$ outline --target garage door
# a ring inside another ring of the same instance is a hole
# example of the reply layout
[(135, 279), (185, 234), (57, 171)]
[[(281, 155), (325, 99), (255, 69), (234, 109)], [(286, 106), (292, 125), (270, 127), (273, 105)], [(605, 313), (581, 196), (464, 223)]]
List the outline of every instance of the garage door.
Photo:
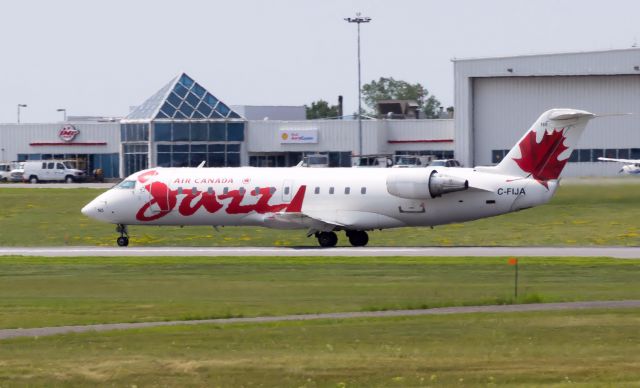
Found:
[[(553, 108), (572, 108), (583, 109), (597, 114), (610, 113), (633, 112), (639, 113), (640, 99), (640, 76), (632, 75), (608, 76), (503, 77), (499, 78), (475, 78), (473, 84), (473, 133), (475, 165), (490, 165), (495, 163), (495, 150), (510, 149), (538, 117), (544, 111)], [(592, 122), (580, 142), (579, 148), (607, 148), (640, 147), (640, 114), (621, 118), (601, 118)]]

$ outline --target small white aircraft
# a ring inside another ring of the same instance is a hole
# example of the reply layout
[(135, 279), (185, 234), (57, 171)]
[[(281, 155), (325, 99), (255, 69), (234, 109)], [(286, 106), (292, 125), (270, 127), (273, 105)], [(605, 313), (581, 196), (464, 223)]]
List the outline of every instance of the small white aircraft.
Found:
[(315, 236), (322, 247), (334, 247), (338, 240), (336, 231), (345, 231), (352, 246), (365, 246), (368, 242), (368, 230), (414, 226), (433, 226), (494, 216), (540, 205), (549, 201), (558, 187), (558, 178), (587, 124), (595, 115), (586, 111), (571, 109), (551, 109), (542, 115), (498, 165), (489, 167), (462, 168), (434, 167), (407, 169), (316, 168), (291, 167), (287, 168), (257, 168), (253, 167), (217, 168), (154, 168), (135, 173), (113, 188), (100, 195), (81, 210), (84, 215), (117, 225), (118, 246), (128, 246), (127, 225), (190, 225), (227, 226), (249, 225), (283, 229), (307, 229), (307, 237)]
[(623, 173), (632, 175), (636, 175), (640, 174), (640, 159), (621, 159), (611, 158), (599, 157), (598, 160), (605, 161), (617, 162), (626, 164), (620, 169), (619, 173)]

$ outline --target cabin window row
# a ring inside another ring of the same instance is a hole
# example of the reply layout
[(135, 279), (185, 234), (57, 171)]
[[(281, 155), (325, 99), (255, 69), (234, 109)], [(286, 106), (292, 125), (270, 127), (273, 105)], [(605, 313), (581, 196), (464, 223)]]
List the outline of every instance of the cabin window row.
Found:
[[(191, 190), (181, 187), (177, 187), (177, 194), (188, 194), (189, 190), (194, 196), (198, 193), (198, 189), (196, 187), (192, 187)], [(351, 192), (351, 187), (344, 187), (344, 194), (348, 196)], [(360, 187), (360, 194), (364, 196), (367, 192), (367, 187)], [(291, 187), (287, 186), (284, 189), (284, 195), (289, 195), (291, 191)], [(316, 186), (313, 193), (317, 195), (321, 193), (321, 188)], [(207, 188), (207, 193), (211, 195), (214, 194), (214, 190), (211, 186)], [(328, 194), (335, 194), (335, 187), (329, 187)], [(238, 190), (242, 196), (246, 191), (245, 187), (241, 187)], [(230, 190), (229, 187), (224, 187), (222, 191), (223, 194), (227, 194)], [(275, 194), (276, 188), (274, 187), (269, 187), (270, 194)], [(262, 189), (259, 187), (255, 187), (253, 192), (257, 193)]]
[[(345, 187), (344, 190), (344, 194), (348, 196), (351, 192), (351, 187)], [(328, 192), (330, 195), (335, 194), (335, 187), (329, 187)], [(367, 188), (365, 187), (361, 187), (359, 192), (363, 195), (367, 193)], [(321, 188), (319, 187), (315, 187), (314, 192), (314, 194), (320, 194), (321, 192)]]
[[(640, 159), (640, 148), (623, 148), (617, 149), (613, 148), (603, 149), (599, 148), (593, 149), (587, 148), (589, 149), (575, 149), (572, 153), (568, 161), (571, 163), (594, 162), (602, 162), (597, 159), (601, 157), (619, 159)], [(510, 150), (492, 150), (492, 163), (497, 164), (507, 155)]]

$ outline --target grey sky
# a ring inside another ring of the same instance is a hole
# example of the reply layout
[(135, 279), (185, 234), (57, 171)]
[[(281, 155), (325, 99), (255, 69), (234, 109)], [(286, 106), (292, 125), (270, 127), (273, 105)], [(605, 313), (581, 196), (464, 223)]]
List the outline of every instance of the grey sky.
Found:
[(568, 51), (584, 51), (630, 47), (640, 36), (640, 2), (619, 0), (597, 1), (540, 0), (536, 1), (442, 1), (286, 0), (166, 1), (8, 0), (0, 3), (0, 122), (15, 122), (18, 102), (30, 105), (22, 111), (22, 122), (45, 122), (62, 120), (56, 108), (67, 107), (69, 115), (126, 115), (130, 106), (139, 104), (181, 71), (185, 71), (227, 104), (268, 105), (302, 105), (321, 98), (334, 103), (340, 93), (345, 96), (345, 112), (354, 112), (357, 105), (356, 28), (342, 20), (358, 11), (374, 20), (362, 28), (363, 83), (382, 76), (422, 83), (447, 106), (453, 104), (453, 69), (451, 57), (501, 56)]

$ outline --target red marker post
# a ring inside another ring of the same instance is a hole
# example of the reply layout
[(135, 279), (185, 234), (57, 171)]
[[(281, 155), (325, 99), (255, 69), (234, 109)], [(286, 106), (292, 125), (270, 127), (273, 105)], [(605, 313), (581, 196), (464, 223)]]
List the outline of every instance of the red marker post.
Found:
[(515, 273), (514, 292), (514, 296), (516, 301), (517, 301), (518, 293), (518, 259), (516, 258), (512, 257), (508, 259), (508, 264), (514, 266), (515, 268)]

